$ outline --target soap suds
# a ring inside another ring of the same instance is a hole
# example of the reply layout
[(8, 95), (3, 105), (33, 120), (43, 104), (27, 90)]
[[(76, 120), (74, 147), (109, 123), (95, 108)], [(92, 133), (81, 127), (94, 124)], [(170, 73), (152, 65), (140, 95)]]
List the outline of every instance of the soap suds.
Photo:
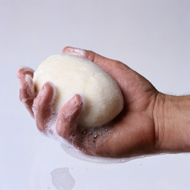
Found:
[[(80, 150), (76, 148), (66, 140), (58, 135), (56, 131), (56, 125), (57, 115), (53, 114), (52, 114), (47, 123), (47, 128), (45, 132), (43, 133), (49, 137), (60, 142), (62, 147), (64, 151), (75, 158), (87, 161), (101, 163), (121, 163), (126, 162), (126, 159), (102, 158), (103, 157), (91, 156), (85, 154), (86, 150), (84, 149)], [(83, 147), (85, 147), (88, 149), (93, 149), (94, 147), (94, 151), (96, 151), (95, 149), (103, 143), (109, 135), (113, 129), (109, 126), (106, 126), (106, 125), (99, 128), (94, 128), (83, 130), (80, 135), (81, 135), (82, 139), (85, 139), (80, 143), (83, 143)], [(72, 135), (71, 138), (73, 143), (77, 137), (78, 136)], [(101, 138), (101, 140), (95, 141), (99, 138)]]

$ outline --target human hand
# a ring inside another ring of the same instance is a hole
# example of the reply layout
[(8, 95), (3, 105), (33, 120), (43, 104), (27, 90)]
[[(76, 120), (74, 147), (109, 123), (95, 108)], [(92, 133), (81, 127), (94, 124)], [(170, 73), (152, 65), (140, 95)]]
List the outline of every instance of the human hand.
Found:
[[(101, 56), (93, 52), (67, 47), (63, 49), (63, 53), (70, 54), (92, 61), (99, 66), (111, 76), (118, 84), (122, 92), (124, 99), (124, 107), (121, 113), (111, 122), (105, 126), (91, 130), (81, 130), (77, 124), (77, 118), (80, 117), (80, 112), (83, 105), (82, 98), (77, 94), (62, 107), (59, 113), (56, 124), (56, 130), (59, 136), (65, 139), (74, 146), (82, 151), (86, 154), (107, 157), (112, 157), (116, 158), (138, 156), (148, 154), (152, 154), (156, 152), (155, 147), (155, 137), (154, 108), (157, 96), (159, 92), (143, 77), (119, 61), (112, 60)], [(54, 90), (51, 83), (46, 83), (37, 96), (32, 81), (33, 71), (27, 68), (23, 68), (18, 71), (17, 75), (21, 82), (20, 99), (24, 104), (36, 121), (36, 125), (41, 132), (45, 132), (47, 128), (47, 123), (52, 113), (52, 109)]]

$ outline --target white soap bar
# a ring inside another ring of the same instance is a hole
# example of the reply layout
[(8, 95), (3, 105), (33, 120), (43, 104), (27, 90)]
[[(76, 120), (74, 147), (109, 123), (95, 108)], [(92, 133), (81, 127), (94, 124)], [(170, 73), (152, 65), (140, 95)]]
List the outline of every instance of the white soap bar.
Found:
[(56, 97), (54, 107), (56, 113), (58, 113), (61, 107), (75, 94), (79, 94), (83, 97), (84, 103), (84, 108), (80, 116), (79, 125), (83, 127), (98, 127), (103, 125), (109, 122), (113, 119), (120, 113), (123, 108), (123, 97), (120, 89), (117, 84), (105, 71), (95, 64), (87, 60), (83, 59), (77, 57), (72, 55), (63, 54), (61, 55), (54, 55), (48, 58), (43, 62), (42, 62), (34, 73), (34, 82), (35, 88), (38, 92), (46, 82), (52, 82), (56, 88)]

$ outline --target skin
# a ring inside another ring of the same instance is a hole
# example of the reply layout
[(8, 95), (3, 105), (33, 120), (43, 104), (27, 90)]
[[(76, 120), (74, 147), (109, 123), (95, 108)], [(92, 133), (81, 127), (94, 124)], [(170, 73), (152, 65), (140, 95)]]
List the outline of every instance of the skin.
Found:
[[(151, 154), (155, 154), (163, 152), (169, 152), (167, 153), (189, 151), (190, 144), (186, 143), (184, 149), (184, 144), (186, 141), (177, 122), (172, 121), (175, 117), (179, 118), (179, 123), (183, 120), (176, 115), (185, 108), (181, 105), (186, 105), (186, 101), (188, 101), (189, 97), (184, 100), (184, 98), (178, 98), (160, 93), (155, 89), (153, 85), (142, 76), (124, 64), (118, 61), (106, 58), (91, 51), (84, 50), (70, 47), (63, 48), (63, 53), (74, 55), (91, 61), (96, 64), (109, 74), (118, 84), (122, 92), (124, 99), (124, 107), (121, 113), (112, 121), (105, 126), (98, 128), (93, 132), (88, 130), (81, 130), (77, 122), (83, 106), (82, 98), (77, 94), (72, 97), (61, 109), (57, 118), (56, 127), (57, 134), (79, 149), (86, 154), (97, 156), (119, 158), (126, 158)], [(17, 72), (17, 76), (21, 83), (20, 94), (20, 98), (31, 115), (36, 121), (37, 128), (42, 132), (46, 131), (48, 120), (52, 113), (54, 89), (52, 83), (46, 83), (38, 94), (35, 92), (32, 80), (33, 76), (33, 71), (28, 68), (22, 68)], [(190, 125), (190, 121), (185, 121), (186, 123), (183, 129), (187, 131), (187, 124)], [(173, 143), (178, 135), (182, 138), (177, 137), (177, 142)], [(101, 132), (107, 130), (106, 134)], [(189, 113), (183, 112), (188, 116)], [(172, 125), (178, 125), (174, 128)]]

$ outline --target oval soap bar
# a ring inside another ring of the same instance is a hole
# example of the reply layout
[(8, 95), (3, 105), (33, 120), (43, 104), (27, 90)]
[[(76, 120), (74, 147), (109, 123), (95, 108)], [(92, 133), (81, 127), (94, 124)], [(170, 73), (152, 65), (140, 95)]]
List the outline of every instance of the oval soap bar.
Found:
[(98, 127), (103, 125), (109, 122), (117, 116), (121, 111), (123, 107), (123, 97), (119, 87), (117, 84), (105, 71), (95, 64), (89, 61), (72, 55), (63, 54), (61, 55), (54, 55), (48, 58), (43, 62), (42, 62), (34, 73), (34, 77), (33, 79), (36, 91), (39, 92), (43, 85), (47, 82), (52, 82), (56, 89), (56, 97), (54, 105), (55, 112), (58, 113), (61, 107), (75, 94), (79, 94), (83, 97), (84, 103), (83, 111), (80, 116), (79, 123), (80, 127)]

